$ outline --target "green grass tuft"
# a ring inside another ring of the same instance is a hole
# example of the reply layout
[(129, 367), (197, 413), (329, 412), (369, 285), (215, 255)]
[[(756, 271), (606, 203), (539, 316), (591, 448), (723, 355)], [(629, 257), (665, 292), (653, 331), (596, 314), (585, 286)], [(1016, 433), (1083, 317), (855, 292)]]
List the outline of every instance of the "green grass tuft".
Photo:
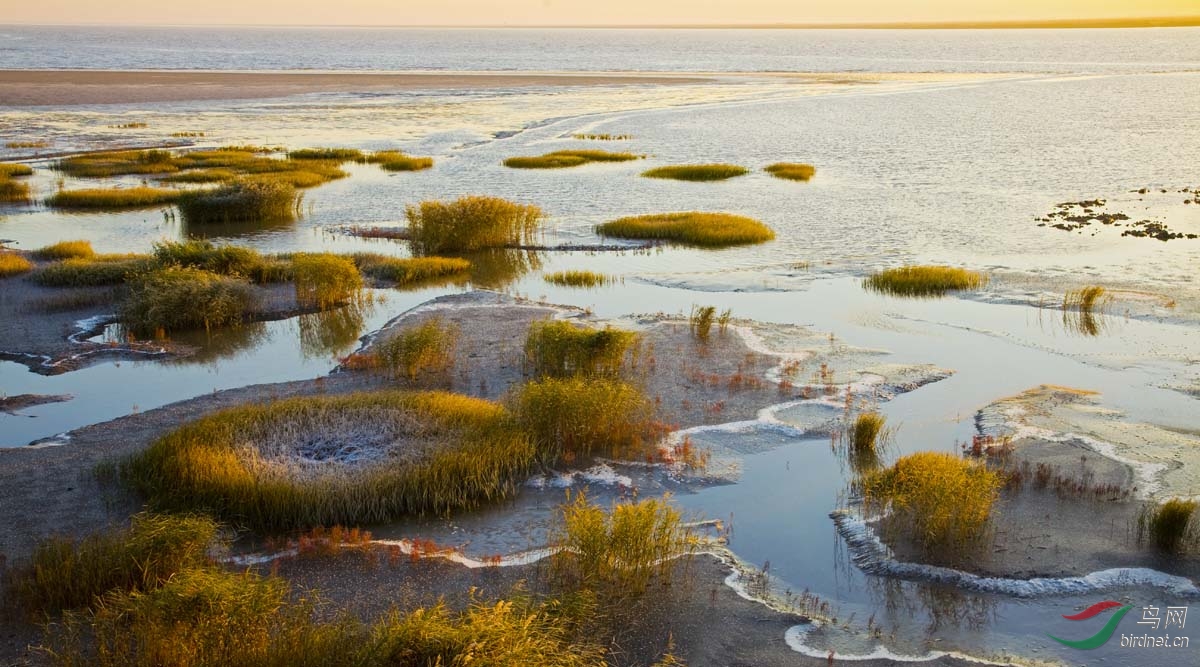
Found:
[(296, 219), (300, 196), (292, 184), (277, 182), (239, 182), (212, 190), (189, 192), (177, 202), (185, 222), (192, 224), (233, 223), (242, 222), (286, 222)]
[(797, 181), (808, 181), (815, 175), (816, 170), (813, 165), (801, 163), (776, 163), (768, 166), (763, 170), (778, 178)]
[(526, 366), (539, 376), (618, 376), (627, 364), (634, 365), (639, 351), (640, 336), (635, 332), (609, 327), (594, 329), (578, 326), (565, 320), (545, 320), (532, 323), (525, 346)]
[(139, 186), (126, 188), (94, 188), (75, 190), (60, 190), (46, 199), (45, 203), (51, 207), (77, 209), (115, 209), (148, 207), (176, 202), (184, 193), (180, 190)]
[(532, 240), (545, 214), (537, 206), (520, 204), (496, 197), (468, 196), (452, 201), (425, 201), (416, 206), (407, 206), (406, 214), (410, 227), (411, 244), (416, 255), (429, 255), (445, 252), (470, 251), (515, 245)]
[(631, 239), (658, 240), (702, 247), (722, 247), (762, 243), (774, 239), (774, 232), (764, 224), (751, 218), (724, 213), (709, 213), (693, 211), (625, 217), (595, 226), (595, 231), (602, 236)]
[(736, 165), (716, 163), (718, 164), (681, 165), (659, 167), (643, 172), (642, 177), (691, 181), (716, 181), (725, 180), (750, 173), (748, 169)]
[(865, 287), (874, 291), (898, 296), (917, 297), (928, 297), (941, 296), (950, 291), (978, 289), (987, 284), (988, 280), (987, 276), (981, 273), (956, 267), (912, 265), (886, 270), (873, 274), (862, 282)]
[(43, 261), (51, 261), (69, 259), (94, 259), (95, 253), (89, 240), (73, 240), (71, 241), (64, 241), (37, 249), (31, 253), (34, 258)]
[(567, 270), (542, 275), (546, 282), (559, 286), (582, 287), (592, 288), (610, 285), (618, 282), (615, 277), (590, 271), (580, 270)]
[(208, 551), (217, 541), (217, 525), (212, 519), (199, 516), (173, 516), (142, 513), (134, 516), (130, 528), (91, 534), (78, 541), (62, 538), (52, 538), (37, 545), (29, 564), (14, 570), (12, 584), (18, 600), (25, 610), (34, 614), (53, 614), (60, 611), (102, 604), (100, 598), (111, 592), (141, 592), (153, 590), (185, 570), (205, 566), (208, 562)]
[(161, 337), (168, 332), (191, 329), (209, 329), (237, 324), (243, 320), (245, 313), (255, 306), (255, 297), (251, 286), (243, 280), (193, 268), (170, 267), (155, 270), (139, 276), (130, 283), (130, 293), (120, 306), (118, 315), (125, 326), (136, 335)]

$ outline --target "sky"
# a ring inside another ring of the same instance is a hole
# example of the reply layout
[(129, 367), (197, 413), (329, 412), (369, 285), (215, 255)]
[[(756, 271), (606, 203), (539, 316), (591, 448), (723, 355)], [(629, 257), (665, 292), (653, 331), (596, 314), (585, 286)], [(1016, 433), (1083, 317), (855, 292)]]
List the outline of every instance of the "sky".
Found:
[(1014, 20), (1102, 18), (1144, 16), (1179, 16), (1200, 14), (1200, 0), (943, 0), (839, 0), (822, 4), (797, 0), (289, 0), (0, 0), (0, 23), (208, 24), (397, 25), (603, 25), (783, 23)]

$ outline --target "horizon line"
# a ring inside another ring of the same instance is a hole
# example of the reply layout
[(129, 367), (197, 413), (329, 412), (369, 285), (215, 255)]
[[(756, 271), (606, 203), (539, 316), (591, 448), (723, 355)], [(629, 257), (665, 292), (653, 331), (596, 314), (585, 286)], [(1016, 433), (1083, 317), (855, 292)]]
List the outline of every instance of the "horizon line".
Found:
[(211, 27), (254, 28), (319, 28), (342, 29), (384, 28), (433, 29), (690, 29), (805, 30), (828, 29), (909, 29), (913, 30), (964, 29), (1076, 29), (1101, 28), (1200, 27), (1200, 15), (1184, 16), (1156, 16), (1065, 19), (950, 20), (944, 21), (788, 22), (623, 24), (617, 23), (577, 24), (295, 24), (249, 23), (226, 24), (216, 23), (121, 23), (104, 22), (60, 23), (28, 22), (0, 24), (11, 27), (95, 27), (190, 28)]

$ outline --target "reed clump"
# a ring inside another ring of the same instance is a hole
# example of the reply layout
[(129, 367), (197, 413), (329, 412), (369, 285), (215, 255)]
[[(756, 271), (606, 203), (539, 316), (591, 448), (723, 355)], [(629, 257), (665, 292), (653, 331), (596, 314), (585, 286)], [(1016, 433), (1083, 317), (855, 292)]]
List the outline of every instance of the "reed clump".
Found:
[(656, 240), (710, 248), (762, 243), (775, 239), (774, 232), (760, 221), (747, 217), (724, 213), (712, 213), (692, 211), (624, 217), (595, 226), (595, 231), (602, 236), (629, 239)]
[(139, 276), (129, 284), (129, 294), (119, 307), (118, 315), (125, 326), (139, 336), (160, 336), (172, 331), (202, 328), (206, 330), (241, 323), (246, 313), (256, 306), (256, 298), (249, 283), (244, 280), (190, 267), (168, 267), (154, 270)]
[(747, 174), (749, 170), (740, 166), (722, 163), (713, 164), (681, 165), (665, 166), (651, 169), (642, 173), (642, 177), (703, 182), (725, 180)]
[(233, 181), (239, 176), (236, 171), (224, 168), (205, 168), (185, 171), (161, 177), (159, 181), (167, 183), (221, 183)]
[(612, 276), (595, 272), (583, 270), (566, 270), (542, 275), (543, 279), (549, 283), (560, 286), (591, 288), (606, 286), (617, 282), (616, 278)]
[(446, 376), (454, 366), (459, 330), (453, 323), (443, 323), (441, 319), (434, 317), (414, 327), (408, 327), (372, 345), (371, 353), (378, 361), (378, 366), (388, 372), (393, 378), (404, 377), (411, 382), (423, 376)]
[(526, 367), (538, 376), (566, 377), (571, 376), (619, 376), (628, 365), (635, 366), (640, 349), (640, 337), (636, 332), (610, 327), (595, 329), (579, 326), (565, 320), (544, 320), (534, 322), (529, 329), (525, 346)]
[(5, 179), (30, 176), (33, 174), (33, 168), (27, 165), (16, 163), (0, 163), (0, 180)]
[(605, 377), (574, 376), (561, 378), (549, 377), (528, 383), (516, 390), (509, 400), (518, 423), (535, 443), (541, 460), (550, 463), (599, 456), (638, 458), (664, 434), (666, 428), (656, 420), (654, 405), (637, 386), (618, 379)]
[(21, 255), (8, 251), (4, 251), (0, 253), (0, 278), (7, 278), (25, 273), (33, 269), (33, 264), (27, 259)]
[(357, 160), (362, 163), (368, 163), (375, 164), (385, 171), (418, 171), (432, 168), (434, 161), (432, 157), (411, 156), (401, 151), (395, 150), (387, 150), (372, 153)]
[(282, 282), (292, 279), (291, 262), (265, 257), (254, 249), (225, 244), (219, 245), (207, 240), (190, 239), (183, 241), (162, 241), (154, 244), (153, 258), (161, 266), (174, 266), (195, 268), (223, 275), (244, 277), (256, 283)]
[(609, 512), (588, 501), (584, 494), (579, 494), (561, 508), (562, 524), (552, 539), (552, 544), (561, 550), (552, 562), (552, 574), (563, 587), (597, 591), (606, 596), (619, 597), (644, 593), (653, 578), (663, 585), (669, 585), (677, 557), (693, 554), (697, 544), (696, 536), (684, 525), (680, 512), (666, 499), (648, 499), (633, 503), (615, 503)]
[(425, 201), (416, 206), (407, 206), (406, 214), (410, 227), (411, 244), (415, 255), (430, 255), (445, 252), (468, 251), (517, 245), (531, 241), (545, 215), (538, 206), (515, 203), (501, 198), (484, 196), (466, 196), (453, 201)]
[(134, 255), (97, 255), (91, 259), (69, 259), (55, 262), (38, 268), (30, 275), (30, 279), (37, 284), (49, 287), (87, 287), (121, 285), (134, 277), (152, 269), (156, 264), (151, 256), (132, 254)]
[(469, 274), (472, 266), (470, 260), (454, 257), (425, 257), (403, 258), (371, 253), (357, 253), (351, 257), (362, 273), (375, 279), (393, 282), (398, 286), (418, 285), (447, 278), (464, 277)]
[(1103, 331), (1105, 323), (1104, 318), (1105, 311), (1112, 300), (1111, 295), (1103, 286), (1093, 285), (1066, 292), (1062, 303), (1064, 327), (1068, 330), (1087, 336), (1097, 336)]
[(188, 510), (212, 512), (224, 519), (263, 529), (282, 530), (320, 525), (380, 523), (408, 515), (440, 514), (469, 509), (513, 495), (528, 474), (537, 454), (531, 441), (515, 427), (508, 411), (496, 403), (450, 393), (383, 391), (345, 395), (305, 397), (233, 408), (187, 424), (161, 438), (122, 466), (121, 478), (146, 497), (151, 506), (169, 511)]
[(208, 517), (192, 515), (161, 515), (142, 513), (134, 516), (128, 528), (91, 534), (79, 540), (52, 538), (37, 545), (28, 564), (15, 568), (12, 578), (13, 591), (20, 605), (32, 615), (53, 614), (63, 610), (102, 605), (104, 595), (114, 592), (130, 593), (150, 591), (159, 587), (178, 574), (190, 569), (209, 565), (208, 551), (218, 542), (218, 525)]
[(90, 242), (86, 240), (71, 240), (60, 242), (34, 250), (31, 254), (36, 259), (44, 261), (53, 261), (69, 259), (82, 259), (86, 260), (93, 259), (96, 254)]
[(354, 262), (347, 258), (330, 253), (300, 253), (292, 256), (291, 261), (293, 278), (297, 300), (303, 304), (314, 305), (321, 308), (327, 308), (353, 300), (359, 295), (363, 285), (362, 276)]
[(764, 168), (764, 171), (778, 178), (797, 181), (807, 181), (815, 176), (816, 170), (814, 166), (810, 164), (781, 162), (772, 164)]
[(53, 169), (72, 176), (96, 178), (124, 175), (168, 174), (181, 170), (171, 153), (165, 150), (147, 150), (145, 151), (117, 151), (86, 154), (61, 159), (54, 163)]
[(880, 437), (885, 433), (886, 417), (876, 412), (864, 412), (857, 416), (850, 431), (849, 443), (852, 454), (859, 456), (869, 456), (877, 454)]
[(31, 191), (27, 183), (0, 176), (0, 203), (28, 203), (31, 198)]
[(1137, 535), (1139, 542), (1149, 542), (1158, 549), (1165, 552), (1174, 552), (1183, 550), (1192, 545), (1200, 535), (1200, 526), (1197, 526), (1197, 508), (1200, 504), (1196, 501), (1173, 498), (1161, 503), (1145, 507), (1139, 516), (1137, 528)]
[(866, 472), (860, 479), (864, 505), (868, 511), (883, 512), (889, 509), (894, 513), (892, 524), (925, 549), (961, 546), (971, 543), (981, 536), (989, 520), (1002, 483), (1000, 475), (983, 464), (951, 454), (935, 452), (919, 452), (899, 458), (891, 467)]
[(504, 160), (503, 164), (509, 168), (530, 169), (563, 168), (578, 166), (593, 162), (618, 162), (642, 159), (644, 156), (626, 152), (612, 152), (597, 150), (561, 150), (544, 154), (540, 156), (526, 156), (512, 157)]
[(900, 296), (915, 297), (932, 297), (941, 296), (950, 291), (979, 289), (987, 284), (988, 280), (986, 275), (976, 271), (955, 267), (920, 265), (909, 265), (874, 273), (863, 281), (864, 287), (877, 292)]
[(192, 224), (212, 224), (246, 222), (289, 222), (296, 219), (301, 197), (292, 184), (287, 182), (237, 182), (211, 190), (189, 192), (179, 198), (177, 203), (185, 222)]
[(175, 189), (139, 186), (137, 187), (103, 188), (91, 188), (75, 190), (60, 190), (46, 199), (45, 203), (50, 207), (73, 209), (116, 209), (149, 207), (172, 203), (180, 199), (184, 192)]
[(308, 148), (287, 152), (287, 158), (294, 160), (316, 160), (343, 162), (364, 160), (367, 156), (359, 149), (325, 147), (326, 148)]

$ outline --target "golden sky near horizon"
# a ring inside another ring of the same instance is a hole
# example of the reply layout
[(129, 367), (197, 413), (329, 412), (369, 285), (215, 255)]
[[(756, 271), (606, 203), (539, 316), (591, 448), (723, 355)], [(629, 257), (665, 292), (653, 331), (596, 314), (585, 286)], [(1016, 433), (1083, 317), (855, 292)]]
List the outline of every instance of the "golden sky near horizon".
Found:
[(1068, 19), (1146, 16), (1178, 16), (1200, 14), (1200, 0), (981, 0), (965, 3), (960, 0), (842, 0), (831, 3), (810, 3), (793, 0), (525, 0), (275, 0), (0, 0), (0, 23), (217, 24), (385, 25), (671, 24), (784, 23)]

